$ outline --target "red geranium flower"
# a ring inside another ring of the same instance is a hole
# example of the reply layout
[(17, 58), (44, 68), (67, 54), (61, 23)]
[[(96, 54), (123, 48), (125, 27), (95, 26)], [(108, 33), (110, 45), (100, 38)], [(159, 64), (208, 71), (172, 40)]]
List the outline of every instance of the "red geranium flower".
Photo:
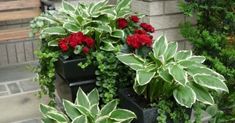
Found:
[(141, 23), (140, 26), (145, 30), (148, 32), (149, 32), (153, 33), (155, 30), (155, 29), (152, 25), (145, 23)]
[(90, 49), (88, 47), (84, 47), (82, 50), (84, 54), (90, 53), (89, 52)]
[(138, 23), (140, 19), (136, 16), (131, 16), (130, 18), (133, 22)]
[(148, 33), (144, 30), (137, 30), (139, 29), (135, 30), (135, 34), (146, 34)]
[(83, 40), (83, 44), (84, 42), (89, 48), (93, 47), (95, 42), (92, 38), (85, 36)]
[(126, 41), (128, 45), (136, 49), (140, 48), (141, 44), (139, 40), (138, 34), (133, 34), (135, 35), (131, 35), (127, 36), (127, 37)]
[(117, 24), (119, 29), (123, 29), (127, 27), (128, 25), (128, 21), (124, 18), (120, 18), (117, 20)]
[(153, 46), (152, 45), (152, 40), (150, 36), (145, 34), (140, 34), (139, 37), (139, 39), (142, 44), (143, 45), (147, 45), (149, 47)]
[(68, 42), (68, 38), (64, 38), (60, 40), (59, 43), (59, 48), (60, 48), (62, 52), (67, 52), (69, 48), (67, 44)]
[(82, 32), (77, 32), (79, 33), (72, 33), (69, 37), (69, 45), (73, 48), (74, 48), (78, 45), (82, 43), (82, 38), (83, 40), (84, 36)]

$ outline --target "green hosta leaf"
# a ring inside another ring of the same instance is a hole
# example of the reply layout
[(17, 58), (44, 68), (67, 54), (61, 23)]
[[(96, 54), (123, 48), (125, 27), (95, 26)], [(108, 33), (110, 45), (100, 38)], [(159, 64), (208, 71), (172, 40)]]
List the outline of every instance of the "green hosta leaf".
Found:
[(207, 74), (215, 76), (224, 81), (225, 81), (225, 78), (223, 76), (216, 72), (208, 68), (204, 67), (194, 66), (190, 66), (192, 67), (187, 68), (188, 73), (192, 76), (194, 76), (196, 74)]
[(99, 106), (99, 104), (96, 104), (92, 106), (90, 110), (91, 113), (93, 117), (97, 116), (100, 111)]
[(74, 104), (69, 101), (65, 100), (63, 100), (63, 104), (66, 114), (71, 118), (69, 119), (73, 119), (72, 120), (81, 115), (81, 114), (78, 110)]
[(99, 104), (99, 93), (97, 89), (93, 89), (88, 95), (88, 99), (89, 99), (91, 105), (94, 105)]
[(213, 117), (214, 116), (218, 113), (218, 106), (216, 105), (212, 105), (208, 107), (207, 106), (206, 112)]
[(198, 84), (204, 87), (206, 87), (210, 89), (219, 90), (229, 92), (229, 91), (226, 85), (223, 81), (224, 80), (222, 80), (217, 77), (212, 76), (207, 74), (197, 74), (193, 76), (194, 81)]
[(136, 93), (140, 95), (141, 94), (143, 94), (146, 89), (147, 86), (146, 85), (142, 86), (139, 85), (136, 79), (135, 80), (133, 88)]
[(173, 77), (172, 77), (167, 69), (166, 70), (162, 68), (160, 68), (159, 70), (158, 68), (158, 73), (161, 78), (167, 82), (170, 82), (171, 83), (173, 79)]
[(177, 65), (173, 65), (173, 66), (168, 68), (169, 72), (173, 77), (175, 81), (182, 85), (186, 85), (187, 81), (188, 82), (186, 70), (185, 72), (181, 66), (176, 64)]
[(165, 62), (166, 61), (170, 59), (173, 58), (177, 51), (178, 45), (178, 43), (176, 42), (171, 42), (173, 43), (169, 43), (166, 51), (164, 55)]
[(43, 30), (42, 33), (48, 35), (66, 35), (67, 34), (63, 27), (58, 26), (56, 27), (49, 27)]
[(79, 116), (75, 118), (72, 122), (73, 123), (88, 123), (88, 120), (86, 116)]
[(63, 24), (63, 27), (69, 31), (70, 32), (76, 32), (80, 31), (80, 30), (79, 26), (74, 23), (70, 22), (67, 22)]
[(82, 47), (81, 45), (77, 45), (74, 50), (74, 54), (80, 54), (81, 53), (83, 48)]
[(156, 73), (157, 72), (149, 72), (145, 70), (138, 70), (136, 76), (137, 81), (140, 86), (142, 86), (148, 84), (152, 79)]
[(52, 107), (42, 104), (40, 104), (40, 111), (45, 117), (47, 113), (51, 111), (56, 111), (56, 109)]
[(47, 113), (47, 117), (49, 117), (49, 118), (54, 120), (60, 123), (67, 123), (67, 120), (65, 116), (61, 114), (56, 111), (51, 111)]
[(123, 54), (115, 56), (123, 63), (127, 65), (133, 69), (135, 70), (139, 70), (144, 68), (144, 60), (134, 54)]
[(64, 0), (62, 2), (62, 6), (63, 10), (67, 12), (71, 12), (75, 11), (75, 7), (68, 2), (67, 2)]
[(118, 0), (117, 2), (116, 11), (120, 11), (122, 9), (126, 8), (130, 6), (132, 0)]
[(128, 110), (122, 109), (118, 109), (114, 111), (113, 111), (110, 116), (110, 118), (116, 121), (121, 122), (122, 122), (127, 120), (136, 118), (136, 115), (132, 112)]
[(189, 108), (195, 103), (196, 99), (196, 95), (195, 93), (190, 87), (186, 86), (179, 86), (178, 88), (173, 91), (173, 95), (178, 104), (179, 104), (188, 108)]
[(155, 40), (154, 45), (153, 43), (153, 47), (154, 57), (157, 59), (159, 59), (160, 55), (162, 58), (163, 56), (166, 51), (168, 46), (167, 45), (167, 41), (165, 37), (163, 36), (162, 35), (159, 39)]
[(105, 24), (101, 24), (103, 25), (99, 25), (96, 29), (99, 31), (104, 32), (102, 31), (107, 32), (111, 33), (112, 31), (112, 29), (109, 25)]
[(89, 109), (90, 105), (89, 99), (88, 98), (81, 88), (79, 88), (77, 93), (77, 97), (75, 101), (77, 105), (79, 105), (83, 106), (88, 109)]
[(176, 61), (183, 60), (190, 58), (192, 55), (192, 51), (184, 50), (177, 52), (175, 56), (175, 59)]
[(198, 63), (202, 63), (207, 59), (203, 56), (192, 56), (188, 59), (190, 60)]
[(105, 46), (101, 47), (99, 48), (106, 51), (116, 51), (116, 49), (111, 42), (103, 41), (104, 45)]
[(89, 11), (91, 14), (96, 13), (102, 8), (105, 7), (105, 6), (108, 2), (108, 0), (103, 0), (101, 1), (96, 3), (91, 7)]
[(120, 39), (124, 38), (125, 33), (124, 32), (123, 30), (117, 30), (119, 29), (115, 30), (114, 30), (111, 35), (112, 37), (116, 38), (120, 38)]
[(192, 88), (196, 95), (197, 100), (205, 104), (213, 105), (214, 103), (213, 97), (211, 95), (208, 91), (201, 87), (195, 84), (191, 84), (190, 87)]
[(187, 69), (195, 66), (200, 67), (204, 67), (206, 66), (202, 64), (191, 60), (182, 60), (178, 62), (180, 65)]
[(48, 46), (57, 47), (58, 45), (58, 40), (53, 40), (48, 42)]
[(110, 102), (105, 105), (101, 110), (101, 116), (109, 115), (111, 112), (115, 110), (118, 104), (118, 101), (116, 100), (114, 100)]
[(91, 116), (90, 112), (91, 113), (89, 110), (91, 108), (87, 109), (86, 107), (80, 105), (76, 105), (77, 108), (81, 114), (87, 116)]

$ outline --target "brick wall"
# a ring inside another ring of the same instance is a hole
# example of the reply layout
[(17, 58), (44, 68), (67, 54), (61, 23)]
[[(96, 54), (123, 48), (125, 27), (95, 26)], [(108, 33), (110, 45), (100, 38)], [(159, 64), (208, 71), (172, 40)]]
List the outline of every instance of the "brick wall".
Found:
[(132, 10), (135, 12), (144, 13), (142, 14), (148, 15), (142, 20), (145, 22), (151, 23), (157, 30), (157, 31), (154, 35), (154, 37), (157, 37), (161, 35), (165, 35), (167, 37), (168, 41), (175, 41), (179, 42), (179, 49), (191, 49), (191, 46), (188, 41), (187, 43), (185, 40), (181, 35), (179, 29), (179, 24), (186, 21), (186, 20), (191, 21), (195, 23), (194, 19), (190, 19), (185, 17), (180, 11), (178, 8), (179, 0), (133, 0), (132, 5)]

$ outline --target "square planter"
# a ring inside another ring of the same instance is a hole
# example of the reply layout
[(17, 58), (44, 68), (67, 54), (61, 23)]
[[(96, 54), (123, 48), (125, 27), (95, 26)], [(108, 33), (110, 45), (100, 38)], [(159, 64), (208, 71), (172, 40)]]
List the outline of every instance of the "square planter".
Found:
[(56, 90), (60, 98), (69, 100), (73, 102), (75, 101), (76, 97), (77, 91), (79, 87), (83, 89), (84, 92), (88, 93), (96, 87), (96, 82), (93, 78), (93, 80), (75, 81), (70, 81), (64, 78), (58, 74), (56, 74), (56, 78), (55, 82)]
[(79, 58), (70, 60), (66, 60), (60, 57), (56, 63), (55, 62), (55, 67), (56, 73), (57, 73), (65, 79), (69, 81), (81, 81), (95, 79), (95, 67), (93, 66), (89, 66), (84, 69), (81, 68), (77, 65), (80, 63), (86, 61), (86, 58)]
[[(133, 89), (129, 88), (124, 88), (126, 89), (120, 89), (118, 93), (118, 95), (120, 99), (120, 108), (122, 108), (127, 109), (132, 111), (137, 115), (137, 119), (132, 122), (133, 123), (157, 123), (156, 119), (158, 115), (157, 108), (148, 107), (148, 102), (144, 97), (140, 96), (139, 96), (135, 93)], [(186, 112), (190, 116), (192, 110), (191, 109), (187, 109)], [(168, 119), (167, 118), (167, 123), (175, 123), (172, 120)], [(182, 121), (178, 121), (178, 123), (185, 123)]]
[(157, 112), (156, 108), (146, 107), (147, 103), (145, 99), (142, 97), (136, 96), (135, 92), (131, 89), (127, 88), (128, 89), (120, 89), (118, 93), (120, 100), (120, 108), (128, 109), (132, 111), (137, 115), (137, 119), (132, 122), (134, 123), (156, 123)]

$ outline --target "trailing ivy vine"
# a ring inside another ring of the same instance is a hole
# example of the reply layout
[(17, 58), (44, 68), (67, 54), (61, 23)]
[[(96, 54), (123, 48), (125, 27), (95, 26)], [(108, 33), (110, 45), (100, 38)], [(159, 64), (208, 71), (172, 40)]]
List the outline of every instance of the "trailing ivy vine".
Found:
[(235, 63), (235, 4), (234, 0), (187, 0), (188, 2), (180, 4), (180, 8), (186, 15), (193, 16), (198, 20), (196, 26), (189, 22), (187, 22), (181, 25), (181, 34), (193, 44), (193, 48), (195, 53), (197, 54), (206, 56), (207, 60), (206, 63), (208, 66), (222, 74), (226, 78), (227, 82), (230, 92), (229, 94), (223, 94), (217, 95), (218, 97), (216, 101), (218, 105), (207, 107), (206, 111), (211, 110), (218, 113), (209, 113), (211, 116), (211, 122), (235, 122)]

